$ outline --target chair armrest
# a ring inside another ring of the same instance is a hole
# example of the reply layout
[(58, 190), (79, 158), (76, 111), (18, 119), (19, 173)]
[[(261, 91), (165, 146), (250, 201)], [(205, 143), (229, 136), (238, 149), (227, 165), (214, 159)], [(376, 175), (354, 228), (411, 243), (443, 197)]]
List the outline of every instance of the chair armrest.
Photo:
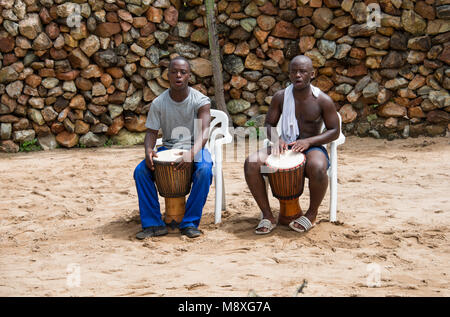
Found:
[(217, 138), (213, 140), (213, 144), (210, 144), (210, 150), (213, 150), (212, 153), (214, 161), (218, 161), (222, 162), (222, 146), (225, 144), (231, 143), (232, 142), (232, 138), (231, 134), (227, 131), (223, 137)]
[(333, 142), (338, 146), (344, 143), (345, 143), (346, 138), (342, 132), (343, 131), (341, 131), (339, 136), (338, 139), (334, 140)]
[(156, 143), (154, 147), (155, 152), (157, 148), (157, 146), (159, 146), (163, 144), (162, 142), (162, 138), (158, 138), (156, 141)]

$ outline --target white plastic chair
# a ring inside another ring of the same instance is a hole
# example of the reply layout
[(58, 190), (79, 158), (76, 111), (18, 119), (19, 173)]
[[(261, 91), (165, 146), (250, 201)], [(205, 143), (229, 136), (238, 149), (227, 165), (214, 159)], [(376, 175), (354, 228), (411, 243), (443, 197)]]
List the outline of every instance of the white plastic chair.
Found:
[[(228, 126), (229, 122), (228, 117), (223, 111), (212, 109), (210, 110), (211, 118), (209, 133), (209, 139), (204, 147), (210, 151), (213, 162), (213, 175), (215, 182), (215, 187), (216, 191), (215, 196), (215, 222), (216, 224), (221, 222), (221, 212), (226, 210), (225, 197), (225, 190), (222, 165), (223, 159), (222, 145), (232, 142), (232, 137), (229, 131)], [(155, 147), (162, 145), (162, 138), (158, 138)]]
[[(345, 137), (342, 133), (342, 123), (341, 114), (337, 113), (339, 120), (339, 137), (335, 140), (327, 144), (330, 162), (330, 166), (328, 170), (328, 175), (330, 182), (330, 204), (329, 208), (330, 218), (330, 222), (337, 222), (337, 158), (337, 147), (345, 142)], [(281, 115), (277, 125), (277, 131), (280, 136), (281, 134)], [(264, 141), (264, 146), (268, 146), (270, 141), (266, 138)], [(321, 132), (324, 132), (326, 129), (324, 122), (321, 128)], [(266, 190), (268, 187), (268, 180), (265, 176), (266, 186)]]

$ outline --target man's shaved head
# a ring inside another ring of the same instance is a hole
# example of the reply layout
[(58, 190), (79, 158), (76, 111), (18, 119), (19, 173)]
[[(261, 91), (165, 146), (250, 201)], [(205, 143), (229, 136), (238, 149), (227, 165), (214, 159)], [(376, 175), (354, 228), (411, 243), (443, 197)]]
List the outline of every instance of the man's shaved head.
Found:
[(181, 61), (185, 62), (188, 66), (189, 71), (191, 70), (190, 67), (189, 61), (184, 57), (182, 56), (178, 56), (174, 58), (170, 61), (169, 66), (169, 70), (172, 67), (173, 63), (177, 61)]
[(309, 70), (314, 70), (311, 59), (308, 57), (304, 55), (296, 55), (291, 61), (289, 65), (289, 69), (291, 69), (292, 65), (295, 63), (301, 63), (311, 69)]
[(289, 75), (290, 81), (294, 84), (294, 88), (298, 90), (303, 89), (309, 86), (310, 82), (315, 76), (315, 72), (310, 58), (303, 55), (299, 55), (294, 57), (291, 61), (289, 65)]
[(183, 91), (185, 92), (188, 87), (188, 83), (191, 75), (191, 71), (189, 61), (185, 58), (181, 56), (177, 56), (170, 61), (167, 75), (169, 80), (170, 86), (171, 91)]

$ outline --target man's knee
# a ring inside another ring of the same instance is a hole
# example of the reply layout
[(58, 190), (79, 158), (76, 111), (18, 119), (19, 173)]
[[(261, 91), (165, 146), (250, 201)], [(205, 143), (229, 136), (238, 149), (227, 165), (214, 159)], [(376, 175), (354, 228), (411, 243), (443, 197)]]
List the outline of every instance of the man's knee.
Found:
[(317, 161), (313, 161), (307, 162), (306, 171), (306, 173), (309, 179), (313, 179), (320, 182), (328, 180), (327, 179), (327, 164), (325, 161), (319, 160), (315, 160)]
[(253, 154), (253, 155), (248, 156), (244, 163), (244, 169), (246, 173), (252, 173), (250, 174), (258, 173), (260, 172), (260, 168), (262, 164), (259, 160), (257, 156), (258, 155)]
[(199, 177), (204, 177), (209, 178), (207, 177), (212, 177), (212, 164), (210, 163), (202, 163), (196, 168), (195, 175)]
[(149, 175), (149, 170), (145, 163), (145, 160), (136, 166), (136, 167), (133, 175), (135, 180), (140, 178), (141, 177), (148, 177)]

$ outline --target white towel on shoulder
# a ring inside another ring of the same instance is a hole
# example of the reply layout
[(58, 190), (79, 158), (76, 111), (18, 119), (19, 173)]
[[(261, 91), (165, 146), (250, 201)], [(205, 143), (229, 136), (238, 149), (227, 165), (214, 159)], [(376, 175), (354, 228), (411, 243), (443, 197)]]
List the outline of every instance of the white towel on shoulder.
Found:
[[(295, 114), (295, 102), (293, 94), (293, 85), (291, 84), (285, 89), (282, 113), (282, 118), (281, 127), (282, 137), (286, 143), (290, 143), (296, 141), (300, 133), (297, 121)], [(320, 88), (310, 85), (312, 93), (315, 98), (319, 98), (318, 97), (321, 91)]]

